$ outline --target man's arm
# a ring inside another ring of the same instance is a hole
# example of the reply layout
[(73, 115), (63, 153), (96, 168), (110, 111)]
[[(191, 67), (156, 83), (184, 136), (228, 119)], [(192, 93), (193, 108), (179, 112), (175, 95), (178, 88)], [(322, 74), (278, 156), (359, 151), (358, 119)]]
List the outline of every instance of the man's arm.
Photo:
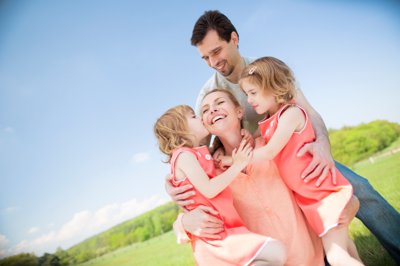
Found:
[(332, 175), (333, 183), (336, 184), (336, 178), (335, 165), (331, 153), (329, 138), (327, 129), (324, 122), (322, 118), (319, 114), (310, 104), (306, 99), (304, 95), (300, 89), (297, 89), (297, 93), (295, 99), (297, 103), (305, 109), (313, 126), (314, 131), (316, 136), (316, 142), (304, 145), (302, 149), (298, 152), (297, 156), (302, 156), (308, 152), (313, 155), (313, 159), (307, 168), (303, 171), (302, 176), (305, 182), (307, 182), (318, 177), (319, 177), (315, 184), (319, 186), (327, 176), (330, 170)]

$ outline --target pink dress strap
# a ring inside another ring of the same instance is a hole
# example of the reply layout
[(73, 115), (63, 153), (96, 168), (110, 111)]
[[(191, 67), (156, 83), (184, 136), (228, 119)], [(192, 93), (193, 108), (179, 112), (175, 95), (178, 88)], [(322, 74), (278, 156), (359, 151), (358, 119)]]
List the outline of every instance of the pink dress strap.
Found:
[(176, 161), (179, 155), (184, 152), (189, 152), (195, 155), (198, 160), (198, 155), (193, 149), (186, 147), (181, 147), (176, 149), (175, 149), (171, 157), (170, 162), (171, 168), (171, 172), (174, 181), (176, 180), (175, 177), (176, 172), (175, 171), (175, 167)]

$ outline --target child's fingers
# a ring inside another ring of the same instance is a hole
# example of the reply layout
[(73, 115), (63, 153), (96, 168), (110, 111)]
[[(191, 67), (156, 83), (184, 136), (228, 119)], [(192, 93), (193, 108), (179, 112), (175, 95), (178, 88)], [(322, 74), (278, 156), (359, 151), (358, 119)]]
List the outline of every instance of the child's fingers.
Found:
[(247, 143), (246, 139), (242, 139), (240, 145), (239, 144), (239, 149), (241, 149), (242, 151), (243, 148)]
[(234, 157), (235, 156), (237, 152), (237, 148), (235, 148), (232, 152), (232, 157)]

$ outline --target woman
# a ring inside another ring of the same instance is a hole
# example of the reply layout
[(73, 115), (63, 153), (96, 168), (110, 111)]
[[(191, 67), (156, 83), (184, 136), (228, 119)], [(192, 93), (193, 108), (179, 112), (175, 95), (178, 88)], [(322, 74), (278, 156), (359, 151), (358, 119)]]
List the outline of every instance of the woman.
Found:
[[(257, 164), (252, 164), (247, 167), (246, 174), (239, 174), (230, 186), (234, 200), (234, 206), (245, 224), (251, 231), (277, 239), (284, 243), (288, 257), (286, 265), (324, 265), (322, 245), (319, 238), (309, 229), (301, 211), (294, 201), (292, 193), (285, 185), (279, 176), (277, 169), (273, 162), (269, 161), (261, 165)], [(215, 89), (204, 96), (201, 106), (201, 113), (204, 125), (210, 133), (218, 137), (226, 155), (231, 155), (232, 151), (238, 146), (242, 138), (241, 131), (241, 120), (243, 111), (236, 99), (229, 91), (222, 89)], [(178, 236), (178, 242), (182, 240), (185, 235), (185, 230), (196, 235), (218, 238), (219, 225), (221, 221), (214, 217), (215, 211), (208, 208), (203, 208), (186, 213), (175, 222), (174, 228)], [(175, 201), (186, 203), (191, 202), (187, 197), (192, 191), (181, 193), (182, 189), (178, 191), (172, 189), (170, 185), (167, 185), (167, 191)], [(198, 223), (206, 223), (209, 230), (202, 230)], [(259, 137), (255, 142), (256, 147), (263, 144), (263, 140)]]

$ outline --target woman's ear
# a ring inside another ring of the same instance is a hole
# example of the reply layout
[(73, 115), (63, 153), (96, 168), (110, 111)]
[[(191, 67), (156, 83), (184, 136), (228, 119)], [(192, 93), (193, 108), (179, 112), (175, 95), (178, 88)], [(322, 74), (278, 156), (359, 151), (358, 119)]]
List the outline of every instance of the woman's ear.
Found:
[(237, 114), (239, 119), (242, 120), (242, 119), (244, 115), (244, 111), (242, 107), (237, 107)]

